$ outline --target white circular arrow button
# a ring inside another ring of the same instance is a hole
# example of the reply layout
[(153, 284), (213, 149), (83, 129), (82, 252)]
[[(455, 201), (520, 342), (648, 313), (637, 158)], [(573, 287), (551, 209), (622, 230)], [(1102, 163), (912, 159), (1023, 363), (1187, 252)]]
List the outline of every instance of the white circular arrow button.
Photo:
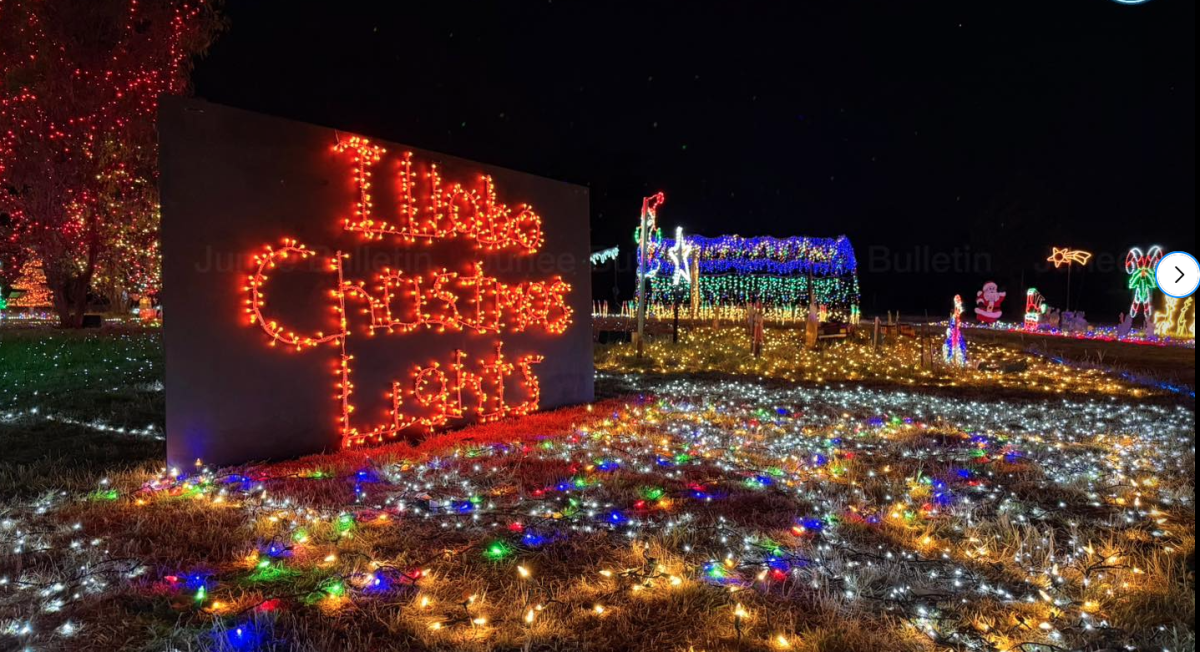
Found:
[(1169, 253), (1161, 258), (1155, 270), (1155, 279), (1160, 290), (1168, 296), (1175, 298), (1184, 298), (1193, 294), (1200, 283), (1200, 265), (1195, 257), (1188, 253), (1179, 251)]

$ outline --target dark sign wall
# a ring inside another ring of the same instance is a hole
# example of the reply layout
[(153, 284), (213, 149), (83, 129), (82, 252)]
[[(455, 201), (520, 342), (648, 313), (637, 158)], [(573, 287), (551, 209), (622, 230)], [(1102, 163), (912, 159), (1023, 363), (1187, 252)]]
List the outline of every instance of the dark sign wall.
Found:
[(175, 467), (282, 458), (415, 436), (433, 429), (593, 400), (588, 200), (586, 188), (356, 135), (197, 101), (173, 98), (162, 102), (159, 118), (164, 275), (168, 460)]

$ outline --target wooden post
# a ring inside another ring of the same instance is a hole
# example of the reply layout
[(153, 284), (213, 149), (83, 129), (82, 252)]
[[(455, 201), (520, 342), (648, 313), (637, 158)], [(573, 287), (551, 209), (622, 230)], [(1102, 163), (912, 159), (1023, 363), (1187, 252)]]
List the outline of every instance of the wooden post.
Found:
[(646, 309), (646, 283), (645, 272), (647, 264), (646, 247), (647, 241), (649, 198), (644, 198), (640, 218), (637, 278), (637, 320), (635, 337), (636, 345), (636, 355), (638, 359), (643, 358), (644, 346), (644, 329)]
[(680, 303), (678, 300), (674, 303), (673, 327), (672, 339), (673, 343), (678, 343), (679, 337), (679, 323)]
[(693, 259), (691, 271), (691, 292), (690, 296), (691, 302), (691, 317), (693, 321), (693, 326), (695, 326), (695, 321), (699, 315), (700, 300), (699, 279), (699, 249), (698, 246)]
[(810, 294), (809, 308), (805, 328), (805, 342), (806, 348), (812, 350), (816, 349), (819, 339), (819, 327), (820, 323), (817, 305), (814, 297)]
[(877, 315), (874, 320), (873, 341), (873, 347), (876, 352), (879, 348), (880, 332), (880, 319)]
[(1071, 279), (1071, 269), (1073, 265), (1068, 260), (1068, 268), (1066, 300), (1066, 311), (1070, 311), (1070, 301)]
[(752, 329), (752, 352), (755, 357), (761, 357), (764, 334), (764, 315), (761, 309), (756, 306), (751, 319)]
[(924, 323), (920, 323), (916, 332), (916, 336), (919, 350), (919, 367), (924, 367), (925, 355), (925, 349), (926, 345), (925, 340), (925, 327)]
[[(637, 310), (636, 353), (638, 359), (643, 358), (644, 344), (644, 329), (647, 305), (646, 277), (645, 273), (648, 267), (647, 245), (649, 238), (649, 219), (665, 199), (661, 192), (653, 196), (643, 198), (640, 221), (637, 278), (637, 297), (638, 301)], [(653, 207), (650, 201), (654, 201)]]

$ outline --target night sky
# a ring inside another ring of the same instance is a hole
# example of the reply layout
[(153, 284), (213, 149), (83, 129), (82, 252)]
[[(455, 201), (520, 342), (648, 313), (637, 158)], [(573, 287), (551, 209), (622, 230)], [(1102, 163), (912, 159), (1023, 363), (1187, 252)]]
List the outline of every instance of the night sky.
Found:
[[(1128, 6), (1110, 0), (810, 2), (342, 2), (313, 5), (295, 1), (229, 0), (230, 27), (195, 70), (196, 95), (211, 101), (338, 128), (589, 186), (593, 249), (620, 244), (627, 268), (633, 257), (632, 237), (642, 196), (661, 189), (668, 194), (659, 224), (704, 234), (849, 236), (857, 249), (865, 311), (948, 312), (955, 292), (971, 302), (981, 283), (992, 278), (1009, 291), (1008, 318), (1022, 312), (1024, 288), (1036, 283), (1054, 306), (1063, 305), (1067, 276), (1044, 269), (1052, 244), (1096, 251), (1093, 268), (1073, 276), (1072, 300), (1095, 321), (1113, 322), (1129, 301), (1120, 265), (1132, 244), (1195, 251), (1195, 5), (1191, 0), (1156, 0)], [(594, 296), (610, 299), (613, 273), (596, 273)], [(632, 294), (632, 273), (620, 276), (622, 299)], [(931, 271), (940, 252), (952, 269)]]

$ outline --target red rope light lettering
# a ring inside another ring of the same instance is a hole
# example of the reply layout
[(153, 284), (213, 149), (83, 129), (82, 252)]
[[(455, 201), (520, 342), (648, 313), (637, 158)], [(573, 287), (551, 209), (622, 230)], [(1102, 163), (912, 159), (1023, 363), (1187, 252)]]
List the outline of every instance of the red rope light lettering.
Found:
[[(386, 149), (371, 144), (367, 139), (354, 136), (333, 145), (333, 152), (350, 156), (352, 180), (357, 191), (351, 216), (342, 220), (345, 230), (359, 232), (369, 239), (381, 239), (385, 236), (395, 236), (407, 244), (459, 237), (476, 242), (477, 246), (489, 251), (512, 249), (522, 253), (535, 253), (544, 243), (541, 218), (529, 205), (521, 204), (512, 208), (498, 201), (493, 180), (488, 174), (478, 177), (478, 188), (469, 188), (459, 183), (445, 184), (436, 164), (430, 163), (423, 175), (415, 171), (413, 152), (405, 152), (401, 157), (397, 174), (396, 193), (398, 206), (396, 222), (374, 219), (371, 195), (371, 167), (380, 162)], [(424, 177), (428, 191), (421, 194), (418, 181)]]
[[(338, 251), (328, 259), (326, 269), (333, 279), (329, 308), (336, 328), (333, 332), (297, 333), (268, 316), (265, 288), (275, 268), (311, 258), (316, 253), (292, 239), (285, 239), (279, 248), (267, 246), (257, 255), (242, 292), (249, 323), (262, 329), (272, 346), (280, 344), (299, 352), (327, 343), (339, 349), (333, 368), (338, 427), (344, 447), (382, 440), (415, 427), (435, 428), (472, 415), (484, 422), (536, 411), (541, 396), (539, 379), (532, 368), (546, 359), (540, 353), (523, 354), (513, 362), (505, 356), (503, 340), (495, 340), (492, 358), (471, 362), (466, 352), (455, 348), (445, 366), (437, 360), (414, 365), (409, 381), (393, 380), (385, 395), (388, 408), (374, 425), (355, 426), (353, 359), (347, 345), (353, 333), (401, 335), (422, 331), (437, 333), (466, 331), (496, 336), (537, 331), (553, 336), (561, 334), (572, 324), (572, 311), (566, 299), (572, 287), (561, 278), (507, 284), (485, 273), (483, 261), (472, 261), (464, 271), (436, 270), (423, 273), (385, 268), (367, 280), (346, 279), (343, 266), (349, 255)], [(436, 165), (417, 175), (411, 151), (400, 156), (397, 189), (399, 210), (396, 223), (374, 218), (370, 170), (382, 162), (386, 150), (354, 135), (338, 142), (333, 151), (350, 156), (352, 181), (356, 192), (351, 215), (340, 219), (345, 229), (375, 240), (392, 235), (405, 244), (456, 237), (471, 240), (486, 251), (513, 250), (518, 254), (536, 252), (544, 242), (540, 217), (526, 204), (512, 209), (497, 201), (495, 182), (483, 174), (476, 189), (456, 183), (445, 185)], [(509, 404), (511, 378), (525, 400)], [(418, 176), (424, 178), (429, 191), (418, 200)], [(351, 319), (350, 309), (363, 317)]]

